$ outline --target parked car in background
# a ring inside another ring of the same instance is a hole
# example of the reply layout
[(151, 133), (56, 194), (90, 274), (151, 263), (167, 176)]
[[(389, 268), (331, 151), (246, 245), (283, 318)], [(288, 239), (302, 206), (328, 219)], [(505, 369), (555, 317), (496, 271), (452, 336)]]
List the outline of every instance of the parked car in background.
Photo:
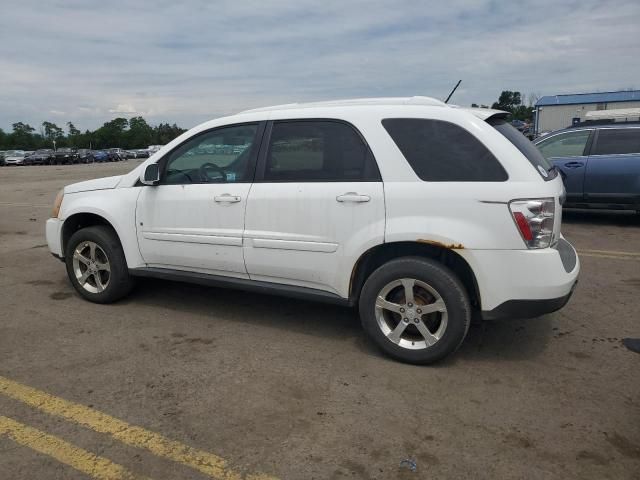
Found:
[(524, 121), (516, 119), (515, 119), (510, 122), (513, 127), (520, 131), (521, 131), (525, 128), (526, 124)]
[(47, 165), (51, 163), (51, 161), (54, 157), (54, 151), (51, 149), (39, 149), (32, 154), (28, 159), (30, 164), (35, 165)]
[(535, 140), (535, 131), (533, 125), (529, 125), (522, 130), (523, 135), (531, 141)]
[(4, 161), (6, 166), (13, 166), (24, 165), (25, 157), (25, 152), (22, 150), (10, 150), (5, 153)]
[(78, 162), (78, 158), (77, 153), (74, 149), (66, 147), (60, 148), (55, 151), (53, 162), (57, 165), (68, 164), (73, 164)]
[(107, 150), (107, 151), (112, 162), (113, 161), (123, 161), (127, 159), (127, 155), (126, 151), (120, 148), (111, 148)]
[(106, 162), (110, 161), (109, 156), (109, 155), (106, 151), (102, 150), (94, 150), (92, 153), (93, 158), (95, 162)]
[[(395, 358), (412, 363), (432, 363), (455, 351), (465, 339), (473, 314), (486, 319), (536, 317), (562, 308), (571, 296), (581, 267), (576, 252), (561, 234), (562, 179), (534, 145), (504, 120), (507, 112), (485, 109), (455, 108), (430, 97), (348, 100), (290, 105), (253, 110), (198, 125), (127, 174), (68, 185), (58, 195), (45, 231), (50, 251), (65, 262), (70, 281), (81, 296), (95, 303), (111, 303), (124, 297), (132, 290), (134, 277), (153, 277), (179, 280), (317, 300), (358, 307), (364, 330), (381, 349)], [(224, 147), (208, 153), (210, 145)]]
[(5, 161), (4, 159), (5, 155), (5, 151), (0, 151), (0, 166), (4, 166), (5, 165)]
[(94, 161), (93, 154), (93, 150), (87, 149), (79, 149), (77, 152), (78, 162), (81, 163), (91, 163)]
[(136, 157), (137, 158), (148, 158), (149, 156), (149, 151), (145, 149), (137, 149), (136, 151), (135, 149)]
[(566, 191), (566, 207), (585, 208), (623, 209), (640, 211), (640, 124), (625, 124), (624, 123), (588, 126), (583, 125), (554, 132), (539, 138), (534, 142), (544, 156), (561, 171)]

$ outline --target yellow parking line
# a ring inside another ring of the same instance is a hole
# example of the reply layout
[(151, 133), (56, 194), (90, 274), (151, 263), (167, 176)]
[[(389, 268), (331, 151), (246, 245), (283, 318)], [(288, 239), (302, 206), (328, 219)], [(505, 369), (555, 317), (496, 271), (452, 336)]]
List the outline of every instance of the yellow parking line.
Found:
[[(58, 416), (98, 432), (106, 434), (130, 446), (145, 449), (156, 455), (163, 457), (190, 467), (216, 479), (225, 480), (239, 480), (243, 478), (239, 473), (230, 469), (226, 460), (212, 453), (197, 449), (165, 437), (159, 434), (131, 424), (88, 407), (56, 397), (47, 393), (18, 383), (0, 376), (0, 393), (50, 414)], [(262, 474), (254, 474), (244, 477), (251, 480), (275, 480), (275, 478)]]
[(51, 205), (43, 204), (20, 203), (3, 202), (0, 202), (0, 206), (21, 207), (43, 207), (41, 208), (47, 207), (51, 207)]
[(582, 256), (604, 258), (610, 258), (633, 259), (640, 259), (640, 253), (634, 252), (615, 251), (601, 250), (580, 249), (576, 251)]
[(6, 417), (0, 415), (0, 436), (5, 435), (15, 442), (52, 458), (92, 477), (99, 480), (125, 480), (142, 479), (146, 477), (137, 475), (105, 458), (85, 450), (67, 442), (58, 437), (46, 433)]

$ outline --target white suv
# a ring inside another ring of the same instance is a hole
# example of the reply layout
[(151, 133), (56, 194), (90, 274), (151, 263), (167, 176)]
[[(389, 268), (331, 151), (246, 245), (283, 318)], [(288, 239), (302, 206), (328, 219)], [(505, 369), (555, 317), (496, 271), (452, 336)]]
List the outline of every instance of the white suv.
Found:
[(370, 99), (287, 105), (248, 111), (199, 125), (168, 144), (129, 174), (72, 184), (59, 193), (46, 232), (50, 251), (65, 261), (69, 278), (81, 296), (96, 303), (114, 302), (131, 292), (134, 277), (155, 277), (237, 288), (357, 306), (365, 331), (386, 352), (397, 359), (414, 363), (431, 363), (458, 349), (466, 334), (473, 314), (484, 319), (533, 317), (557, 310), (567, 303), (578, 277), (579, 263), (575, 250), (560, 234), (563, 185), (560, 177), (526, 138), (503, 120), (505, 113), (493, 110), (457, 108), (427, 97)]

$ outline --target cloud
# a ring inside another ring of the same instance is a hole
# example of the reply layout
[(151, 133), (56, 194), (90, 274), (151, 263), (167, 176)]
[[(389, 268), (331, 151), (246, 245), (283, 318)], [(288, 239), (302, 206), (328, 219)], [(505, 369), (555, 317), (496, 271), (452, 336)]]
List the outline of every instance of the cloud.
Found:
[(309, 0), (268, 2), (224, 0), (219, 1), (159, 2), (154, 0), (102, 2), (97, 1), (37, 2), (26, 0), (3, 10), (0, 20), (0, 127), (5, 129), (18, 120), (37, 125), (52, 117), (51, 111), (64, 112), (79, 128), (94, 128), (117, 115), (144, 115), (150, 122), (176, 122), (187, 127), (211, 118), (257, 106), (302, 101), (365, 96), (426, 95), (444, 98), (458, 79), (464, 80), (451, 101), (461, 104), (494, 102), (503, 88), (547, 94), (616, 89), (633, 86), (640, 73), (640, 44), (637, 40), (640, 6), (638, 0), (502, 2), (486, 0), (451, 0), (446, 2)]
[(128, 104), (118, 104), (115, 108), (109, 109), (110, 114), (111, 113), (118, 114), (133, 114), (137, 113), (137, 111), (132, 105)]

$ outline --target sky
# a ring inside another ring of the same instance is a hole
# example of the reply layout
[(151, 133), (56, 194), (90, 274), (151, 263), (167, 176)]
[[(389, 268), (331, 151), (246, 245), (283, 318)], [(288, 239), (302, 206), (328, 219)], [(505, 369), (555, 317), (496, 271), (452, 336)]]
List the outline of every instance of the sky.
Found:
[(525, 94), (547, 95), (640, 88), (640, 0), (519, 1), (455, 0), (441, 1), (227, 0), (131, 0), (127, 1), (91, 0), (0, 0), (0, 128), (11, 132), (11, 124), (22, 120), (39, 129), (45, 119), (62, 126), (71, 121), (80, 129), (94, 129), (112, 118), (142, 115), (151, 123), (170, 122), (188, 128), (206, 120), (251, 108), (284, 103), (357, 97), (426, 95), (444, 99), (459, 79), (463, 82), (450, 102), (462, 105), (493, 103), (502, 90), (517, 90)]

